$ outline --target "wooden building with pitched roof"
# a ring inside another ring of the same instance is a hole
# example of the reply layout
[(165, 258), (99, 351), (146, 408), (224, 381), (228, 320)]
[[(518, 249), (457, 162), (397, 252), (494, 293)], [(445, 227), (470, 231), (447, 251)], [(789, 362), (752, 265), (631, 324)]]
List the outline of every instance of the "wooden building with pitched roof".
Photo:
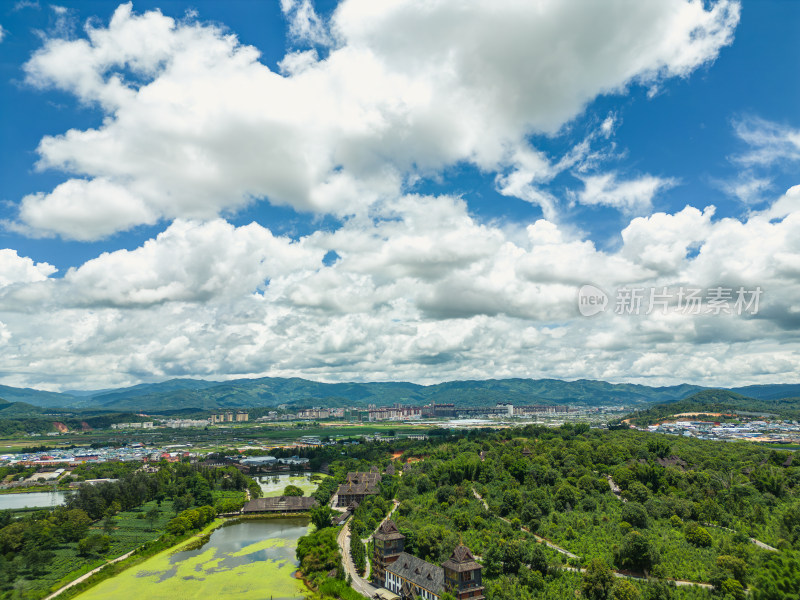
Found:
[(460, 600), (483, 600), (482, 567), (476, 560), (468, 548), (463, 545), (457, 546), (448, 560), (440, 566), (427, 562), (404, 551), (405, 536), (401, 534), (393, 521), (387, 518), (374, 535), (373, 582), (376, 586), (382, 586), (406, 600), (421, 598), (425, 600), (438, 600), (444, 592), (448, 592)]
[(336, 493), (337, 497), (336, 506), (341, 507), (356, 506), (362, 502), (368, 495), (375, 495), (379, 493), (378, 483), (382, 480), (381, 475), (376, 466), (369, 472), (348, 472), (345, 483), (339, 486)]

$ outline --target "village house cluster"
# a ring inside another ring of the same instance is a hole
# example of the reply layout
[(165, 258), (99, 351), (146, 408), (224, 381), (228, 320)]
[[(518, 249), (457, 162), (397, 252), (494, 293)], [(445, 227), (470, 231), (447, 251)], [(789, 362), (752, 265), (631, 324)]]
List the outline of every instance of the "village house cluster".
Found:
[(563, 405), (530, 405), (516, 406), (510, 403), (499, 403), (494, 406), (456, 406), (452, 403), (433, 403), (423, 406), (413, 406), (397, 404), (390, 407), (378, 407), (372, 404), (368, 408), (368, 421), (403, 421), (423, 419), (448, 418), (522, 418), (534, 416), (559, 415), (576, 412), (576, 408)]
[(712, 440), (744, 440), (780, 444), (800, 444), (800, 425), (799, 421), (779, 420), (767, 420), (762, 418), (746, 419), (735, 422), (727, 422), (681, 418), (677, 420), (672, 420), (648, 426), (647, 430), (653, 432)]

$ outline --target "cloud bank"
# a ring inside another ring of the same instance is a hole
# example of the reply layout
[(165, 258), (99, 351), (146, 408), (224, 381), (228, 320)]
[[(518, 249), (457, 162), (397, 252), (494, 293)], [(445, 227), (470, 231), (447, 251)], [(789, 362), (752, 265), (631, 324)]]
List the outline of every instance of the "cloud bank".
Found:
[[(140, 378), (261, 374), (310, 377), (334, 381), (358, 379), (433, 381), (457, 378), (525, 376), (589, 377), (657, 382), (700, 381), (718, 385), (796, 376), (797, 329), (800, 324), (800, 215), (796, 188), (748, 220), (714, 219), (713, 207), (636, 217), (623, 229), (621, 248), (607, 252), (552, 222), (541, 219), (519, 231), (476, 221), (459, 198), (404, 196), (382, 209), (394, 219), (350, 219), (333, 231), (318, 231), (297, 240), (275, 236), (257, 222), (236, 228), (222, 219), (203, 222), (179, 220), (138, 248), (106, 253), (54, 279), (53, 268), (7, 252), (0, 255), (15, 275), (0, 288), (0, 319), (8, 332), (3, 342), (6, 369), (21, 382), (55, 375), (94, 386), (126, 383)], [(758, 315), (685, 315), (673, 307), (665, 314), (617, 315), (611, 310), (592, 319), (579, 316), (576, 290), (586, 282), (610, 292), (623, 286), (761, 287), (765, 292)], [(339, 258), (327, 265), (322, 258), (332, 250)], [(48, 314), (48, 319), (33, 319), (30, 314)]]
[[(20, 200), (15, 228), (28, 234), (90, 242), (144, 224), (164, 224), (161, 233), (130, 249), (113, 249), (56, 275), (54, 267), (7, 249), (0, 252), (0, 341), (6, 384), (96, 388), (171, 377), (299, 376), (327, 380), (410, 380), (422, 382), (485, 377), (581, 377), (661, 383), (687, 381), (721, 385), (798, 379), (796, 330), (800, 327), (800, 187), (793, 188), (743, 219), (719, 218), (711, 205), (652, 214), (653, 198), (681, 181), (670, 175), (601, 170), (605, 151), (596, 147), (613, 136), (619, 118), (610, 113), (585, 140), (558, 156), (549, 156), (534, 140), (560, 134), (600, 95), (623, 95), (636, 85), (654, 89), (712, 62), (731, 40), (740, 15), (738, 2), (608, 0), (602, 3), (438, 0), (422, 2), (344, 0), (326, 21), (308, 0), (281, 0), (291, 45), (276, 72), (261, 62), (258, 49), (241, 44), (233, 33), (190, 17), (178, 21), (153, 10), (137, 15), (130, 4), (121, 4), (108, 24), (88, 23), (82, 37), (48, 39), (25, 65), (26, 82), (35, 88), (63, 90), (104, 114), (100, 126), (43, 137), (38, 147), (38, 169), (64, 172), (66, 180), (51, 189), (32, 192)], [(584, 283), (612, 292), (618, 287), (761, 287), (765, 295), (758, 315), (685, 315), (675, 308), (650, 314), (579, 316), (576, 293)], [(505, 224), (480, 219), (458, 195), (419, 194), (416, 184), (464, 164), (490, 176), (500, 194), (541, 206), (543, 219)], [(276, 234), (264, 223), (234, 226), (226, 218), (259, 201), (318, 215), (335, 215), (335, 225), (293, 238)], [(794, 158), (793, 131), (754, 121), (736, 126), (750, 151), (736, 159), (746, 168)], [(561, 218), (574, 203), (619, 211), (624, 223), (614, 244), (600, 247)], [(566, 172), (579, 179), (584, 188), (560, 198), (544, 185)]]

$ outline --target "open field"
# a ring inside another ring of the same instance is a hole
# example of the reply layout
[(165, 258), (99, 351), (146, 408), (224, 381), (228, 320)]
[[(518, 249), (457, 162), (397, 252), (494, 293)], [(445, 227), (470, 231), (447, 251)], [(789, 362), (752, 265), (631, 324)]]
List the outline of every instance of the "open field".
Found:
[(196, 449), (201, 448), (208, 451), (250, 444), (289, 444), (304, 436), (328, 436), (332, 438), (368, 435), (386, 435), (393, 430), (396, 434), (425, 432), (431, 429), (432, 425), (409, 424), (393, 422), (364, 424), (332, 421), (308, 425), (245, 423), (232, 426), (211, 426), (207, 428), (136, 430), (132, 431), (98, 430), (82, 433), (69, 433), (57, 437), (39, 438), (21, 438), (17, 437), (0, 440), (0, 450), (8, 453), (23, 452), (31, 447), (66, 448), (73, 446), (87, 447), (91, 444), (115, 446), (136, 442), (141, 442), (150, 445), (161, 445), (189, 443)]

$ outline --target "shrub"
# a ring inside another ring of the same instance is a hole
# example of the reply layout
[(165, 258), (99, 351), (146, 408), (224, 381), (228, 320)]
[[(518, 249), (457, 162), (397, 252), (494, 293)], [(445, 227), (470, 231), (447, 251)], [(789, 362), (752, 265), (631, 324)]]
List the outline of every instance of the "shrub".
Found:
[(737, 600), (745, 600), (746, 596), (745, 592), (741, 583), (736, 580), (731, 578), (726, 580), (721, 584), (720, 591), (724, 597), (730, 596)]
[(650, 494), (648, 488), (638, 481), (636, 481), (631, 483), (627, 490), (623, 491), (623, 496), (630, 501), (633, 501), (643, 503), (649, 498)]
[(82, 539), (78, 543), (78, 553), (82, 556), (87, 556), (91, 554), (103, 554), (109, 551), (110, 545), (110, 537), (106, 535), (92, 534)]
[(614, 586), (614, 576), (608, 564), (600, 559), (593, 559), (587, 566), (582, 578), (581, 585), (581, 590), (582, 596), (588, 600), (607, 600), (611, 598), (611, 593)]
[(747, 584), (747, 563), (742, 559), (734, 556), (726, 555), (719, 555), (716, 560), (716, 566), (712, 575), (711, 582), (717, 589), (721, 589), (721, 583), (728, 579), (735, 579), (743, 585)]
[(168, 522), (166, 529), (168, 533), (175, 535), (180, 535), (192, 528), (191, 521), (185, 517), (181, 516), (177, 516)]
[(624, 537), (622, 542), (615, 554), (615, 562), (620, 566), (624, 568), (645, 569), (649, 569), (655, 561), (654, 551), (651, 547), (649, 542), (644, 535), (636, 531), (632, 531)]
[(302, 497), (304, 494), (303, 490), (299, 487), (291, 484), (285, 487), (283, 493), (284, 496)]
[(621, 516), (622, 520), (629, 523), (634, 527), (641, 528), (647, 528), (647, 513), (643, 505), (637, 502), (628, 502), (623, 505)]
[(684, 534), (688, 543), (698, 547), (709, 547), (712, 545), (713, 541), (711, 536), (705, 528), (696, 524), (688, 524), (685, 528)]
[(613, 600), (639, 600), (641, 596), (639, 591), (634, 584), (627, 580), (622, 579), (616, 581), (613, 589), (612, 596)]

